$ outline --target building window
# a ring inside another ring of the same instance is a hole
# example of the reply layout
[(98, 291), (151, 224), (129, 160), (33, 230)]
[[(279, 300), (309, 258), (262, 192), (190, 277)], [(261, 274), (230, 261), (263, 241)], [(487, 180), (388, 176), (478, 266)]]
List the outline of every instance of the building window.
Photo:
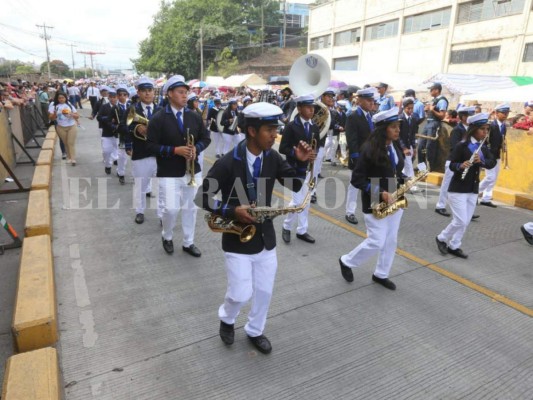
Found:
[(397, 18), (396, 20), (384, 22), (379, 24), (368, 26), (366, 28), (366, 33), (365, 40), (372, 40), (385, 38), (395, 36), (398, 34), (398, 25), (399, 21)]
[(500, 46), (492, 46), (490, 47), (476, 48), (472, 49), (460, 50), (453, 50), (451, 53), (450, 64), (477, 63), (481, 63), (493, 61), (498, 61), (500, 50)]
[(286, 17), (286, 23), (287, 27), (292, 28), (300, 28), (301, 26), (301, 24), (302, 16), (295, 14), (287, 14)]
[(337, 58), (333, 60), (333, 69), (336, 70), (343, 70), (356, 71), (358, 68), (358, 55), (353, 57)]
[(361, 38), (361, 31), (360, 27), (355, 29), (349, 30), (335, 33), (334, 46), (338, 46), (354, 44), (360, 42)]
[(449, 26), (451, 11), (451, 7), (449, 8), (443, 9), (429, 12), (417, 15), (407, 16), (404, 21), (404, 33), (408, 33), (424, 31), (443, 28)]
[(525, 48), (522, 62), (532, 62), (533, 60), (533, 43), (527, 43), (525, 46)]
[(311, 38), (310, 43), (310, 50), (315, 50), (332, 47), (331, 46), (331, 35), (327, 35), (319, 37)]
[(478, 0), (466, 3), (459, 4), (459, 10), (457, 20), (458, 23), (464, 23), (473, 22), (490, 19), (498, 17), (522, 13), (523, 11), (525, 0)]

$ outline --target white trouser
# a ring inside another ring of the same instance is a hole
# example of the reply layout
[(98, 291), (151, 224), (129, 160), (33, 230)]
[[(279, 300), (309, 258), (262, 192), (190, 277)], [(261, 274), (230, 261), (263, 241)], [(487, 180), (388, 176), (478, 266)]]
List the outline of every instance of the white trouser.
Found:
[(222, 135), (224, 143), (223, 148), (223, 152), (221, 153), (225, 154), (231, 150), (233, 148), (234, 144), (234, 135), (229, 134), (225, 133), (222, 133)]
[(529, 234), (533, 235), (533, 222), (529, 222), (525, 224), (524, 223), (524, 228)]
[(183, 236), (183, 246), (188, 247), (194, 243), (194, 239), (197, 209), (194, 200), (198, 187), (202, 181), (201, 172), (195, 174), (196, 186), (189, 186), (190, 175), (186, 173), (183, 177), (177, 178), (160, 178), (160, 185), (164, 185), (163, 193), (164, 195), (164, 202), (162, 212), (162, 235), (165, 240), (172, 240), (174, 227), (175, 227), (178, 213), (182, 209), (182, 216), (181, 216)]
[(454, 174), (454, 173), (449, 167), (451, 161), (447, 160), (445, 164), (445, 173), (441, 184), (439, 197), (438, 201), (436, 205), (436, 209), (442, 209), (446, 208), (446, 205), (448, 197), (448, 191), (449, 185)]
[[(200, 167), (200, 173), (201, 175), (204, 169), (204, 153), (203, 151), (198, 154), (198, 163)], [(198, 183), (200, 185), (201, 183), (202, 182)]]
[[(308, 227), (308, 215), (310, 206), (309, 202), (302, 212), (298, 213), (288, 213), (283, 223), (283, 228), (287, 230), (292, 230), (295, 220), (297, 220), (297, 234), (303, 234), (307, 233)], [(292, 193), (292, 198), (289, 204), (289, 207), (299, 206), (303, 201), (308, 191), (308, 178), (306, 178), (304, 182), (300, 191)]]
[(104, 164), (106, 168), (111, 168), (115, 159), (114, 154), (118, 149), (116, 138), (112, 137), (101, 137), (101, 143), (103, 156)]
[(115, 150), (112, 156), (114, 161), (118, 160), (119, 156), (118, 152), (119, 146), (119, 138), (116, 138), (116, 145)]
[(328, 160), (328, 158), (332, 162), (338, 162), (336, 155), (336, 153), (338, 145), (338, 136), (333, 136), (333, 132), (328, 131), (325, 143), (324, 151), (325, 153), (325, 159)]
[(347, 216), (348, 215), (355, 214), (356, 209), (357, 205), (357, 201), (358, 197), (359, 189), (355, 188), (350, 182), (348, 185), (346, 201), (346, 207), (345, 211)]
[(213, 139), (215, 151), (215, 154), (220, 155), (218, 154), (223, 154), (224, 144), (224, 140), (221, 133), (217, 132), (211, 131), (211, 138)]
[(118, 151), (117, 173), (120, 177), (125, 175), (128, 158), (128, 156), (125, 149), (119, 148)]
[(324, 147), (320, 147), (318, 150), (317, 155), (317, 157), (314, 164), (314, 176), (318, 178), (318, 176), (321, 172), (322, 165), (324, 157)]
[(493, 189), (496, 183), (499, 173), (501, 165), (501, 161), (499, 158), (495, 167), (491, 169), (485, 169), (485, 178), (480, 182), (479, 187), (479, 193), (483, 192), (482, 199), (481, 201), (486, 202), (492, 200), (493, 194)]
[(341, 132), (339, 135), (339, 144), (340, 148), (341, 156), (343, 159), (347, 159), (347, 147), (346, 136), (344, 132)]
[(438, 240), (447, 243), (450, 249), (455, 250), (461, 247), (462, 239), (474, 213), (477, 201), (477, 194), (473, 193), (464, 193), (448, 192), (448, 201), (450, 205), (453, 216), (452, 222), (438, 235)]
[(243, 140), (245, 139), (245, 134), (243, 133), (236, 133), (234, 136), (234, 141), (233, 145), (236, 146)]
[(259, 336), (263, 333), (271, 299), (277, 267), (277, 260), (276, 249), (269, 250), (265, 249), (259, 253), (251, 255), (225, 252), (225, 260), (228, 286), (223, 305), (219, 306), (218, 315), (220, 320), (228, 324), (234, 324), (237, 317), (242, 307), (252, 298), (252, 302), (247, 323), (244, 328), (247, 335), (253, 337)]
[(155, 157), (149, 157), (138, 160), (132, 160), (132, 172), (134, 179), (134, 186), (133, 190), (134, 196), (134, 202), (136, 209), (136, 213), (144, 214), (146, 207), (146, 193), (152, 192), (151, 185), (152, 177), (155, 177), (157, 172), (157, 163)]
[(414, 177), (413, 158), (412, 159), (413, 153), (413, 149), (411, 146), (409, 149), (411, 153), (411, 155), (407, 156), (408, 155), (405, 156), (404, 165), (402, 172), (407, 178), (412, 178)]
[(393, 263), (397, 246), (397, 238), (401, 219), (404, 211), (401, 209), (395, 213), (382, 219), (377, 219), (371, 214), (364, 214), (364, 218), (367, 229), (367, 238), (349, 253), (341, 256), (342, 263), (351, 268), (359, 267), (368, 259), (378, 254), (378, 258), (374, 274), (378, 278), (388, 278)]

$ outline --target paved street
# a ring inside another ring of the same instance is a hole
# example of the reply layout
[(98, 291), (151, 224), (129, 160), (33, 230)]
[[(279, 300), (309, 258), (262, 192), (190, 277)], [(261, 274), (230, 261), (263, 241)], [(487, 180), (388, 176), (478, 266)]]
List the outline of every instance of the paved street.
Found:
[[(491, 399), (533, 399), (533, 319), (518, 309), (533, 311), (533, 248), (525, 242), (519, 228), (522, 223), (533, 220), (533, 212), (501, 205), (496, 209), (477, 207), (481, 218), (469, 226), (462, 248), (470, 255), (467, 261), (440, 255), (433, 239), (450, 220), (432, 212), (439, 190), (428, 186), (427, 209), (422, 209), (412, 195), (400, 229), (399, 248), (404, 256), (396, 256), (391, 278), (399, 288), (394, 293), (372, 283), (373, 261), (354, 271), (355, 281), (350, 285), (341, 278), (337, 259), (363, 240), (357, 231), (364, 233), (363, 215), (358, 211), (359, 225), (348, 225), (344, 219), (344, 187), (337, 207), (333, 180), (322, 180), (318, 190), (325, 200), (324, 207), (313, 207), (309, 231), (318, 241), (312, 246), (294, 238), (289, 246), (281, 241), (282, 216), (276, 219), (279, 267), (274, 294), (265, 333), (273, 344), (273, 353), (267, 356), (257, 353), (247, 340), (243, 328), (248, 307), (238, 319), (235, 344), (227, 349), (219, 339), (217, 311), (227, 287), (219, 234), (211, 232), (203, 221), (203, 211), (198, 212), (195, 244), (204, 252), (197, 260), (181, 251), (181, 228), (175, 229), (175, 252), (171, 257), (163, 251), (155, 197), (143, 225), (135, 225), (132, 204), (132, 178), (122, 187), (115, 175), (105, 176), (96, 121), (81, 118), (85, 131), (78, 132), (78, 166), (65, 165), (56, 150), (53, 177), (54, 250), (60, 331), (59, 353), (67, 399)], [(349, 170), (326, 166), (322, 174), (349, 180)], [(206, 164), (215, 156), (209, 147)], [(78, 186), (83, 196), (75, 194)]]

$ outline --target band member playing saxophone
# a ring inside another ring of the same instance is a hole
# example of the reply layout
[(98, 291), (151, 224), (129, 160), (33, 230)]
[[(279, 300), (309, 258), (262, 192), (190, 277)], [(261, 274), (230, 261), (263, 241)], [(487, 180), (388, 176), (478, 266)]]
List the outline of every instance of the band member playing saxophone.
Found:
[(391, 290), (395, 290), (396, 286), (388, 277), (393, 263), (397, 246), (397, 237), (403, 210), (400, 209), (393, 214), (381, 219), (374, 217), (371, 204), (385, 202), (389, 204), (393, 203), (392, 194), (399, 184), (403, 182), (402, 173), (404, 166), (404, 155), (398, 143), (400, 130), (399, 109), (396, 107), (389, 110), (380, 112), (373, 117), (374, 130), (362, 147), (351, 178), (351, 184), (361, 191), (364, 218), (367, 229), (367, 238), (349, 253), (340, 257), (339, 261), (342, 275), (345, 280), (351, 283), (354, 279), (352, 269), (360, 266), (371, 257), (378, 254), (376, 269), (372, 277), (373, 281)]
[(448, 189), (448, 199), (453, 215), (453, 220), (436, 238), (438, 249), (443, 254), (449, 253), (461, 258), (468, 258), (461, 248), (462, 239), (471, 220), (475, 209), (479, 190), (479, 176), (481, 168), (491, 169), (495, 167), (496, 161), (492, 153), (484, 143), (489, 130), (488, 114), (480, 113), (467, 118), (468, 128), (466, 140), (456, 145), (451, 156), (449, 167), (454, 173)]
[[(298, 171), (289, 165), (278, 152), (272, 149), (283, 112), (280, 108), (269, 103), (259, 102), (249, 106), (244, 110), (246, 139), (241, 142), (229, 153), (220, 158), (209, 171), (195, 200), (196, 204), (212, 213), (241, 223), (255, 226), (255, 233), (251, 239), (243, 243), (238, 236), (230, 233), (223, 233), (222, 239), (228, 282), (224, 303), (219, 307), (218, 314), (220, 321), (220, 337), (227, 346), (234, 343), (234, 323), (241, 309), (249, 300), (253, 299), (247, 322), (244, 329), (250, 341), (261, 352), (266, 354), (271, 352), (272, 347), (268, 339), (263, 334), (272, 293), (277, 266), (276, 239), (272, 219), (267, 218), (260, 224), (247, 212), (252, 204), (270, 207), (273, 189), (276, 180), (294, 191), (299, 191), (303, 183)], [(311, 157), (312, 151), (308, 144), (302, 141), (294, 147), (294, 157), (304, 163)], [(222, 201), (214, 200), (213, 196), (221, 190)]]

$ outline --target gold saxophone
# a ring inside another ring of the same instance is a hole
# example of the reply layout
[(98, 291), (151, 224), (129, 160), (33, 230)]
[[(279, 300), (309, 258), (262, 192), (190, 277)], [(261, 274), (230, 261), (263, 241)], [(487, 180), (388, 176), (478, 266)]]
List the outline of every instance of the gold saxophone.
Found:
[(405, 198), (405, 194), (417, 183), (425, 178), (429, 174), (429, 170), (419, 170), (415, 176), (415, 177), (399, 187), (395, 192), (391, 194), (392, 200), (393, 198), (393, 203), (389, 204), (386, 202), (381, 202), (378, 204), (372, 206), (372, 213), (376, 219), (382, 219), (397, 212), (400, 209), (406, 209), (408, 205), (407, 199)]
[[(223, 217), (212, 213), (207, 213), (204, 218), (211, 230), (218, 233), (227, 233), (239, 235), (240, 241), (243, 243), (250, 241), (256, 233), (256, 227), (251, 224), (247, 225), (238, 221)], [(278, 216), (290, 213), (301, 213), (308, 205), (314, 188), (316, 184), (316, 178), (312, 177), (309, 181), (308, 186), (308, 191), (302, 203), (298, 206), (281, 208), (263, 207), (251, 207), (247, 209), (248, 214), (255, 218), (258, 223), (262, 223), (268, 219), (273, 219)]]
[[(196, 186), (195, 177), (195, 168), (194, 164), (195, 162), (195, 158), (190, 159), (192, 160), (187, 160), (186, 163), (186, 172), (190, 174), (191, 177), (189, 183), (188, 181), (188, 186)], [(189, 146), (194, 146), (194, 136), (189, 132), (189, 128), (187, 128), (186, 139), (186, 144), (189, 148)]]

